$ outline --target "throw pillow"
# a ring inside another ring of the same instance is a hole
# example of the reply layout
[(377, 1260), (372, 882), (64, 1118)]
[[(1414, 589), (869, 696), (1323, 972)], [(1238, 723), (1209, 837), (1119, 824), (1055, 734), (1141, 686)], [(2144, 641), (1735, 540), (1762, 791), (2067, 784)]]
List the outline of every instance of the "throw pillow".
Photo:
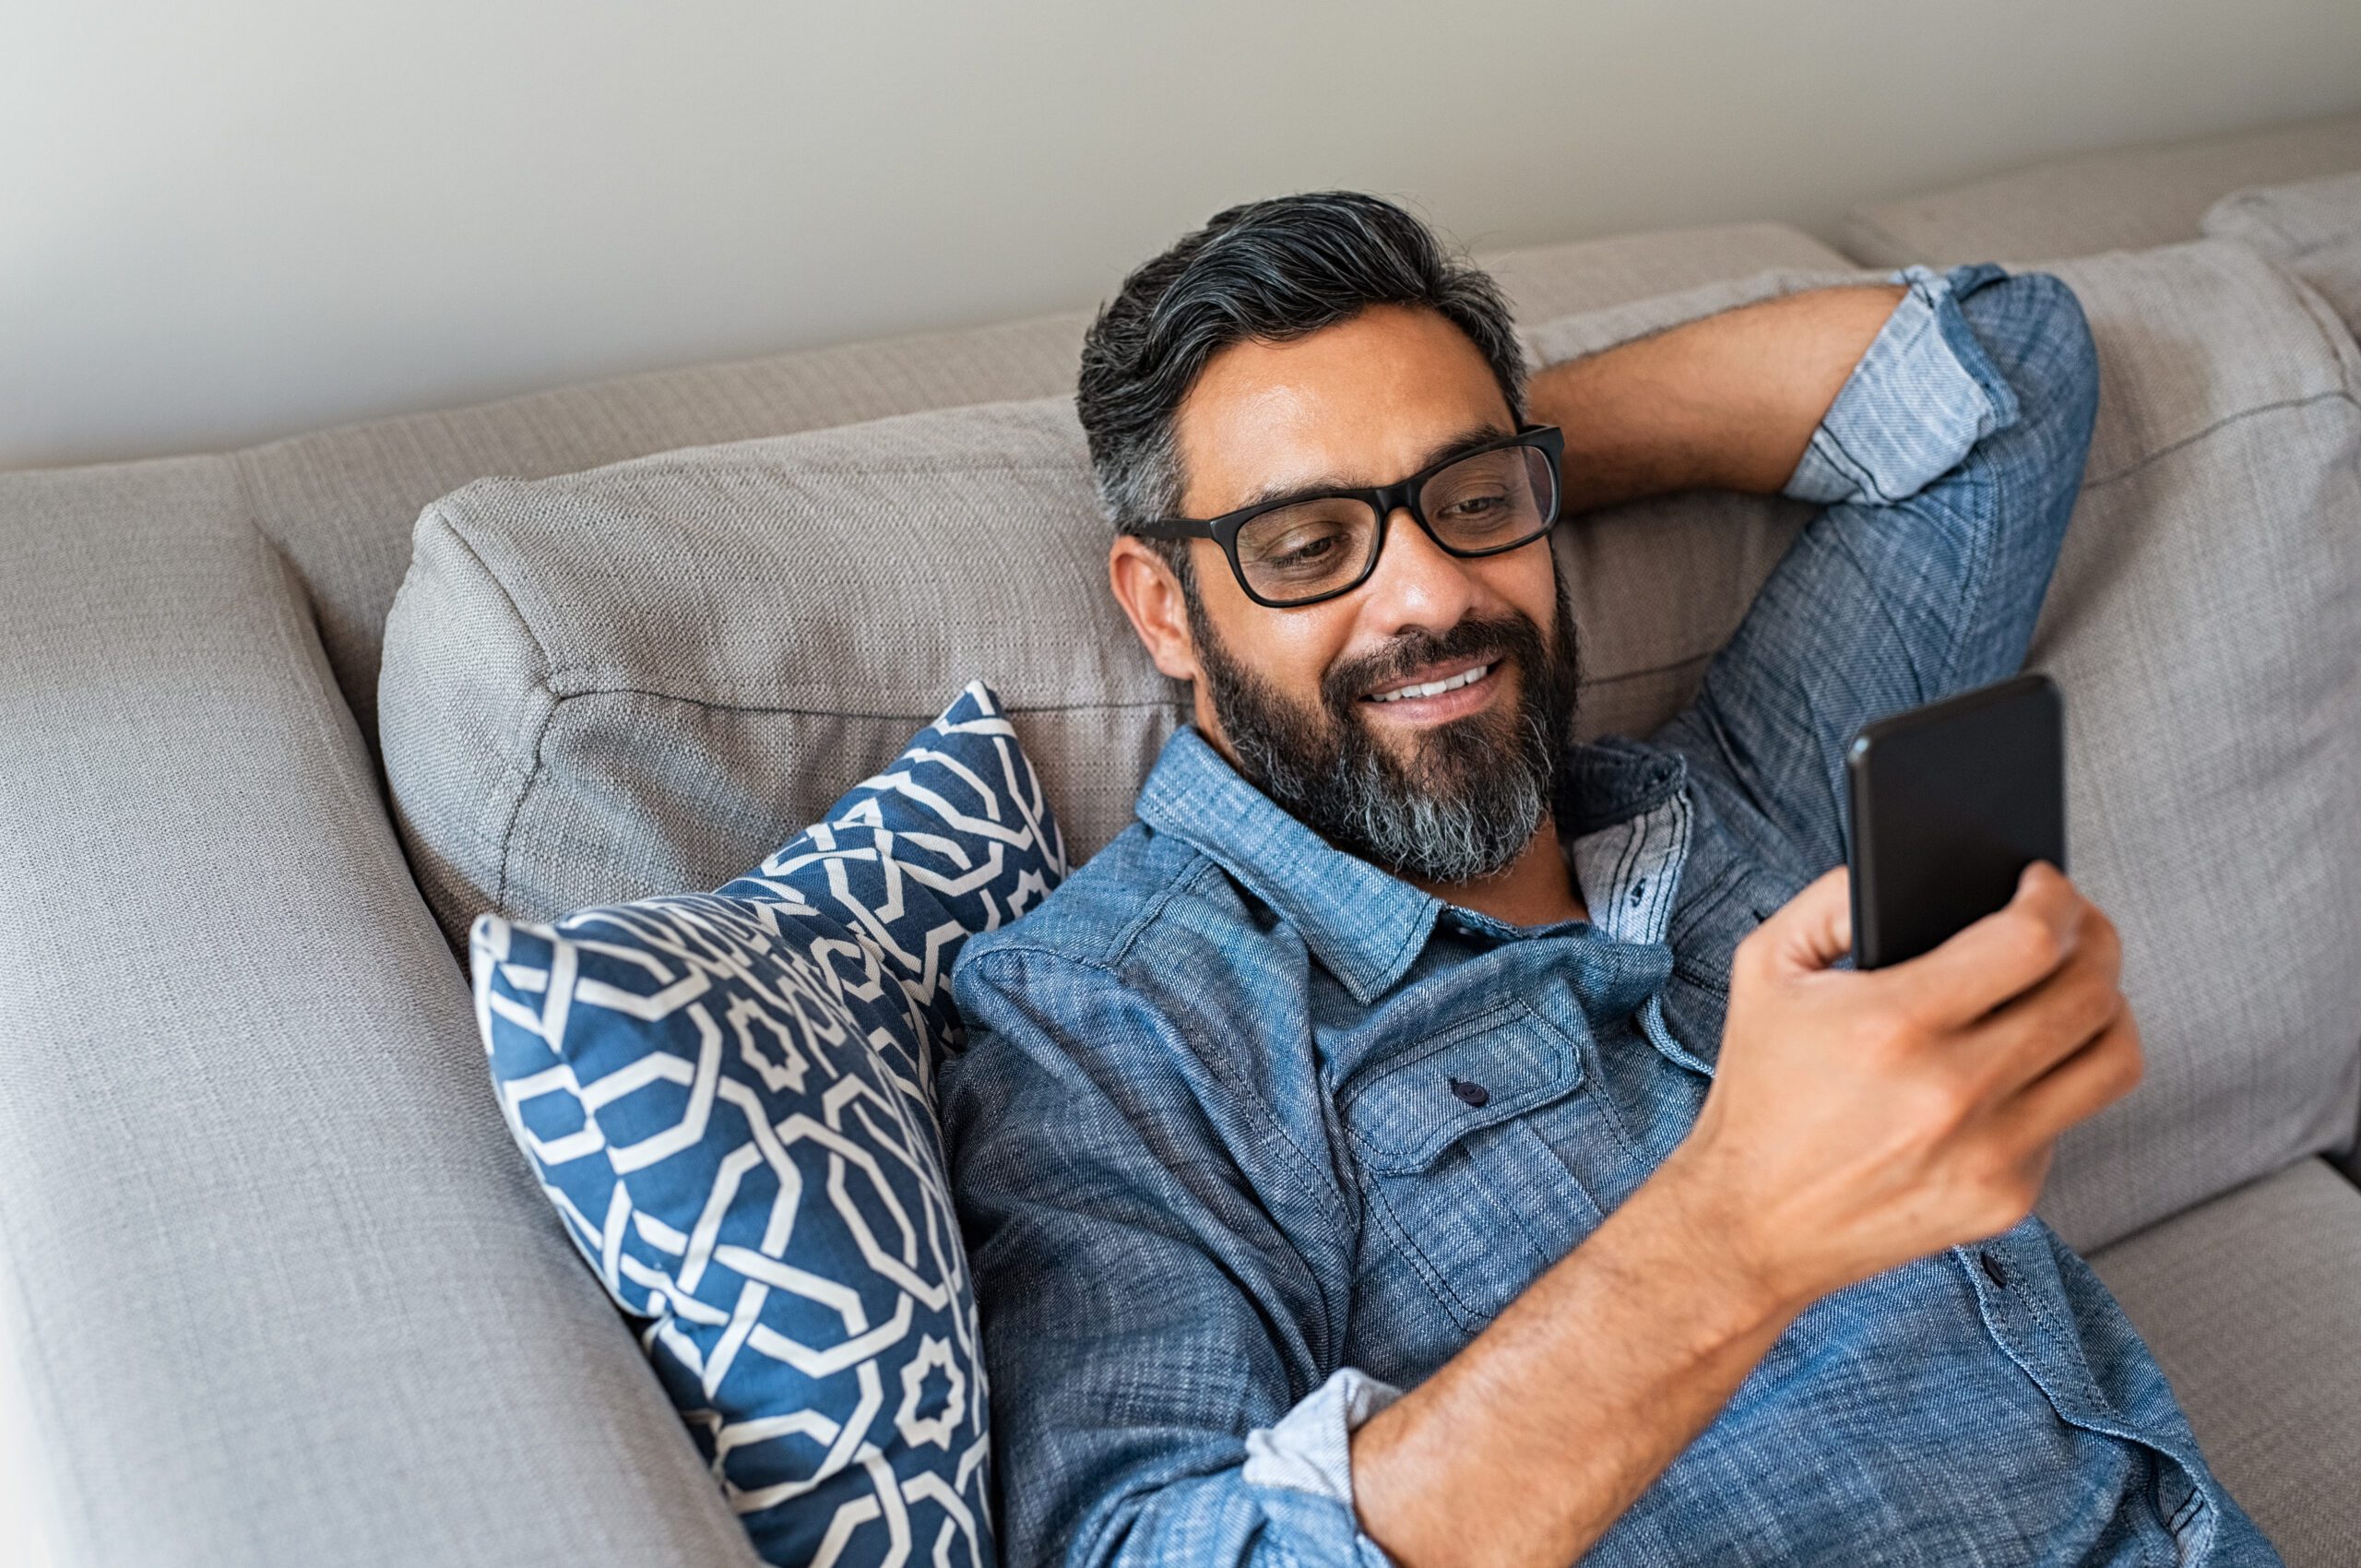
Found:
[(991, 1562), (986, 1389), (968, 1275), (946, 1186), (931, 1089), (935, 1064), (956, 1036), (947, 973), (965, 938), (1022, 914), (1064, 874), (1063, 847), (1036, 777), (991, 690), (972, 684), (886, 768), (845, 794), (817, 825), (719, 890), (582, 909), (543, 926), (482, 916), (469, 944), (479, 1018), (503, 1111), (572, 1238), (617, 1302), (643, 1326), (643, 1344), (763, 1558), (771, 1563)]

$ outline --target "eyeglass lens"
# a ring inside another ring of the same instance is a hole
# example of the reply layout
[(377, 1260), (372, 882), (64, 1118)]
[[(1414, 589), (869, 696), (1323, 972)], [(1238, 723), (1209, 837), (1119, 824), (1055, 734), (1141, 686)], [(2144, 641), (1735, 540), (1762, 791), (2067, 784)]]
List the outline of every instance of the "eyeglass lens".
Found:
[[(1237, 535), (1237, 562), (1247, 587), (1264, 600), (1283, 604), (1313, 600), (1356, 582), (1369, 564), (1381, 533), (1376, 510), (1368, 502), (1349, 497), (1319, 497), (1273, 509), (1250, 518)], [(1556, 507), (1555, 480), (1546, 453), (1520, 445), (1471, 455), (1430, 475), (1418, 493), (1418, 510), (1444, 549), (1458, 554), (1479, 554), (1526, 542), (1545, 531)]]

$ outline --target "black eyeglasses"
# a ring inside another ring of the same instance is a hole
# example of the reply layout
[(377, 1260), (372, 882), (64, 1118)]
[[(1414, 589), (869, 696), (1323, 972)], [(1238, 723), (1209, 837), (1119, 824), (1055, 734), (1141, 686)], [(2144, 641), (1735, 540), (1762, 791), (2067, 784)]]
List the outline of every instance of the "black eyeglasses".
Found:
[(1212, 539), (1221, 546), (1243, 591), (1256, 603), (1272, 608), (1301, 607), (1348, 593), (1368, 579), (1382, 554), (1391, 513), (1405, 507), (1438, 547), (1454, 557), (1472, 558), (1501, 553), (1531, 543), (1549, 531), (1559, 518), (1563, 434), (1556, 426), (1526, 425), (1515, 434), (1465, 450), (1390, 486), (1323, 493), (1250, 506), (1206, 521), (1175, 518), (1146, 523), (1128, 530), (1139, 537), (1162, 540)]

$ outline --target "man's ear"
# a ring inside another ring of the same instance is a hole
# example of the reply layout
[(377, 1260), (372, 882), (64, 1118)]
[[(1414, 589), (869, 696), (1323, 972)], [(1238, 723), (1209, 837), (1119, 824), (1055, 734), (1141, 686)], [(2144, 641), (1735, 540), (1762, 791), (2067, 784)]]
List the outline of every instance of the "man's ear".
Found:
[(1109, 561), (1110, 588), (1159, 671), (1176, 680), (1195, 682), (1200, 673), (1190, 628), (1185, 594), (1176, 575), (1163, 558), (1136, 537), (1118, 534), (1110, 547)]

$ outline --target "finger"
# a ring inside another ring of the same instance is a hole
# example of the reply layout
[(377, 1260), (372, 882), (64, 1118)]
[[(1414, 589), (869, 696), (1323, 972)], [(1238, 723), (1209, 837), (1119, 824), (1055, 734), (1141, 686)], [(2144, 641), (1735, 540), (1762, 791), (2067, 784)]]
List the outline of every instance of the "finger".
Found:
[(1961, 1030), (1951, 1041), (1994, 1098), (2011, 1096), (2097, 1037), (2126, 1005), (2118, 986), (2120, 973), (2120, 943), (2110, 924), (2094, 913), (2065, 964), (2031, 988)]
[(2028, 1139), (2050, 1139), (2130, 1093), (2142, 1076), (2143, 1060), (2138, 1026), (2128, 1007), (2099, 1035), (2032, 1082), (2013, 1099), (2004, 1102), (1998, 1113), (2009, 1118), (2021, 1135)]
[(1763, 921), (1753, 939), (1774, 974), (1822, 970), (1851, 951), (1852, 934), (1849, 880), (1847, 869), (1839, 865), (1813, 881)]
[(1937, 1019), (1956, 1024), (1969, 1023), (2031, 988), (2062, 965), (2072, 950), (2084, 901), (2063, 874), (2047, 861), (2036, 861), (2026, 868), (2009, 904), (1963, 929), (1930, 952), (1881, 971), (1910, 989)]

